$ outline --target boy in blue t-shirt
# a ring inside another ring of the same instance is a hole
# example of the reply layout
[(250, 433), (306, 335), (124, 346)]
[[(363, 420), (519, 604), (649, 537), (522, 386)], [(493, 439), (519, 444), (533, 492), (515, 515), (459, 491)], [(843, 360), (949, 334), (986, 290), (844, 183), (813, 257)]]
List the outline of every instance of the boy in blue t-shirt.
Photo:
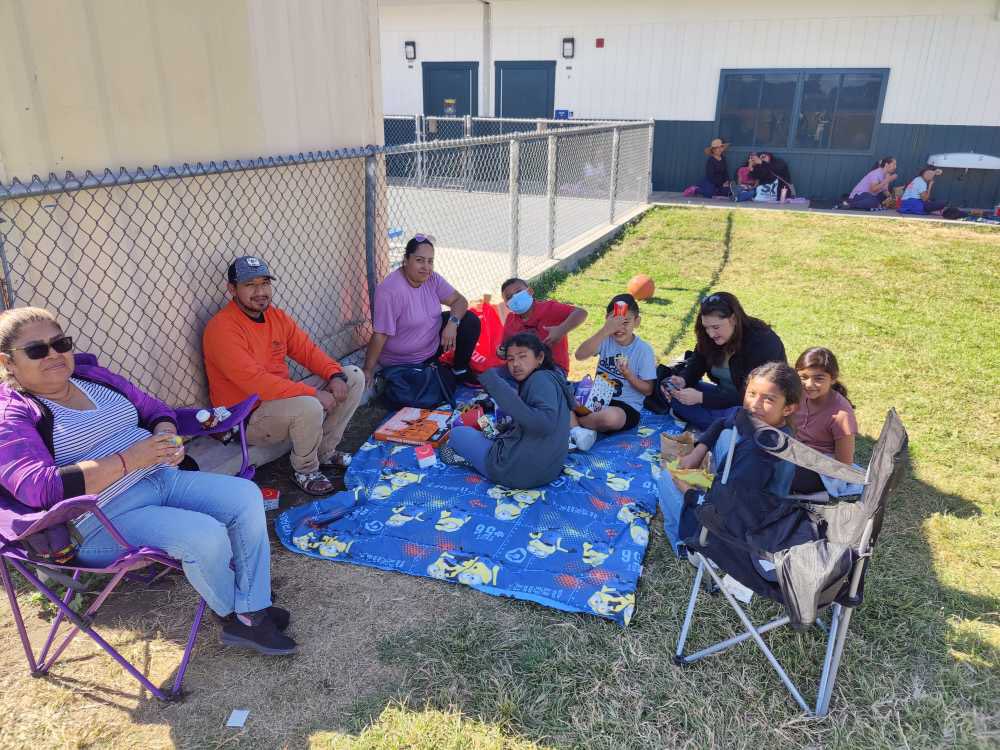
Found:
[(653, 392), (656, 379), (656, 357), (650, 345), (633, 332), (640, 326), (640, 312), (635, 298), (629, 294), (618, 294), (608, 303), (605, 323), (598, 331), (579, 346), (575, 354), (577, 360), (585, 360), (597, 355), (599, 359), (596, 377), (609, 380), (615, 390), (610, 404), (602, 410), (577, 418), (577, 423), (571, 431), (571, 439), (579, 449), (586, 450), (593, 444), (597, 433), (609, 433), (635, 428), (639, 423), (643, 399)]

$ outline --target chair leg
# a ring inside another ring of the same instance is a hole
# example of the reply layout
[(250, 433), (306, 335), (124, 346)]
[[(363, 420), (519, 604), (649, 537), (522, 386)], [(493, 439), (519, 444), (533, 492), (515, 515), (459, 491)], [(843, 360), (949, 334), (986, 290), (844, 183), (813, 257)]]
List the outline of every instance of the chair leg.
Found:
[(747, 631), (764, 653), (770, 664), (799, 706), (809, 715), (813, 712), (763, 639), (760, 632), (754, 625), (738, 602), (726, 588), (722, 585), (722, 581), (711, 567), (706, 566), (710, 574), (720, 588), (727, 601), (737, 614)]
[[(48, 666), (51, 666), (71, 639), (78, 631), (82, 631), (119, 664), (156, 698), (165, 701), (171, 700), (169, 696), (151, 682), (120, 654), (95, 631), (91, 628), (87, 621), (70, 608), (23, 565), (13, 559), (10, 564), (54, 605), (58, 608), (75, 627), (61, 646), (49, 660)], [(106, 588), (99, 599), (102, 603), (110, 591)], [(125, 573), (119, 573), (114, 577), (119, 580)], [(94, 609), (92, 605), (88, 612)]]
[(172, 698), (180, 695), (183, 680), (200, 627), (206, 606), (206, 602), (203, 598), (199, 598), (199, 602), (186, 646), (178, 671), (171, 694)]
[(685, 619), (683, 623), (675, 653), (674, 660), (675, 664), (682, 665), (686, 664), (687, 660), (683, 657), (684, 648), (692, 620), (700, 587), (704, 573), (704, 569), (706, 565), (705, 559), (702, 555), (698, 554), (699, 562), (686, 613)]
[[(39, 654), (38, 659), (41, 665), (39, 672), (46, 673), (52, 664), (47, 662), (47, 656), (64, 619), (63, 612), (59, 610), (50, 628), (46, 641)], [(64, 603), (68, 608), (75, 594), (71, 588), (68, 588), (63, 598)], [(79, 580), (80, 571), (75, 571), (72, 579), (75, 581)]]
[[(127, 574), (123, 571), (114, 575), (110, 582), (105, 586), (101, 593), (87, 609), (79, 619), (89, 621), (116, 587)], [(74, 622), (75, 627), (67, 633), (64, 639), (43, 668), (47, 673), (80, 631), (81, 627)], [(64, 603), (69, 610), (69, 598)]]
[(834, 604), (831, 616), (831, 623), (827, 651), (816, 704), (816, 716), (823, 717), (828, 714), (832, 693), (842, 656), (847, 633), (853, 609), (843, 607), (839, 604)]
[(38, 667), (17, 600), (13, 583), (5, 557), (0, 562), (0, 576), (7, 594), (9, 603), (29, 666), (30, 671), (32, 675), (38, 674)]

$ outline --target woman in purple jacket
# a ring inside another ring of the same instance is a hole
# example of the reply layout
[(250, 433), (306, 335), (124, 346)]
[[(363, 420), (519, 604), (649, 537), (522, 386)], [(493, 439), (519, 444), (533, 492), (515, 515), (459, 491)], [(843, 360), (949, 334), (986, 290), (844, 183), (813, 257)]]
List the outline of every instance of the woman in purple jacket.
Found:
[[(131, 545), (157, 547), (181, 562), (187, 579), (223, 621), (222, 642), (273, 656), (295, 653), (297, 643), (282, 632), (289, 622), (289, 612), (271, 606), (270, 552), (262, 500), (258, 486), (239, 477), (176, 470), (184, 455), (172, 409), (101, 366), (76, 363), (72, 342), (49, 311), (37, 308), (19, 308), (0, 313), (0, 493), (27, 507), (44, 509), (66, 498), (87, 494), (96, 496), (98, 506)], [(123, 550), (94, 515), (89, 513), (72, 521), (82, 541), (77, 554), (81, 564), (98, 566), (110, 564)]]

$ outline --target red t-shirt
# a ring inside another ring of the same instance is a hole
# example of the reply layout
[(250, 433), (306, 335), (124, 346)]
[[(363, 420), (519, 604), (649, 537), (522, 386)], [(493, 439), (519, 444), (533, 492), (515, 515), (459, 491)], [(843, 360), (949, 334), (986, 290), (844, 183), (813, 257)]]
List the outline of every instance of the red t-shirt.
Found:
[[(532, 332), (542, 341), (547, 337), (550, 329), (562, 324), (574, 310), (574, 306), (551, 300), (534, 300), (526, 320), (520, 315), (510, 312), (506, 318), (502, 337), (504, 342), (514, 335), (521, 332)], [(568, 337), (564, 337), (552, 346), (553, 359), (558, 366), (568, 373), (569, 367)]]

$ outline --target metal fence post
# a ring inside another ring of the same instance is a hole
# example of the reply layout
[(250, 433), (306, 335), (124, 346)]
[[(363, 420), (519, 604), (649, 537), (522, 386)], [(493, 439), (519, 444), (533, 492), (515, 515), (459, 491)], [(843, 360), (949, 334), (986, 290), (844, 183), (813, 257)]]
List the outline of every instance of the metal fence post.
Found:
[(648, 144), (648, 149), (646, 169), (646, 190), (645, 203), (650, 202), (652, 198), (653, 186), (652, 182), (653, 170), (654, 138), (655, 132), (653, 122), (647, 126)]
[(609, 224), (614, 224), (615, 220), (616, 193), (617, 191), (619, 162), (620, 142), (620, 129), (616, 127), (613, 131), (612, 146), (612, 156), (610, 174), (609, 205)]
[[(418, 186), (422, 186), (424, 182), (424, 158), (423, 149), (418, 149), (416, 156), (416, 177)], [(419, 115), (414, 116), (415, 138), (415, 144), (421, 144), (424, 140), (424, 120), (423, 115)]]
[(377, 193), (376, 189), (377, 171), (376, 156), (370, 153), (365, 159), (365, 238), (366, 272), (371, 315), (375, 311), (375, 288), (378, 282), (376, 260), (376, 208)]
[(519, 235), (519, 210), (520, 206), (519, 189), (520, 141), (516, 139), (510, 139), (509, 144), (508, 190), (510, 201), (510, 276), (516, 277), (518, 273)]
[[(14, 307), (14, 303), (13, 288), (11, 282), (10, 270), (5, 251), (5, 233), (0, 229), (0, 266), (2, 266), (2, 294), (0, 294), (0, 310), (6, 310)], [(0, 224), (6, 223), (6, 219), (0, 217)]]
[(546, 190), (547, 202), (547, 243), (548, 257), (553, 259), (556, 242), (556, 210), (558, 137), (550, 134), (547, 138), (547, 186)]

